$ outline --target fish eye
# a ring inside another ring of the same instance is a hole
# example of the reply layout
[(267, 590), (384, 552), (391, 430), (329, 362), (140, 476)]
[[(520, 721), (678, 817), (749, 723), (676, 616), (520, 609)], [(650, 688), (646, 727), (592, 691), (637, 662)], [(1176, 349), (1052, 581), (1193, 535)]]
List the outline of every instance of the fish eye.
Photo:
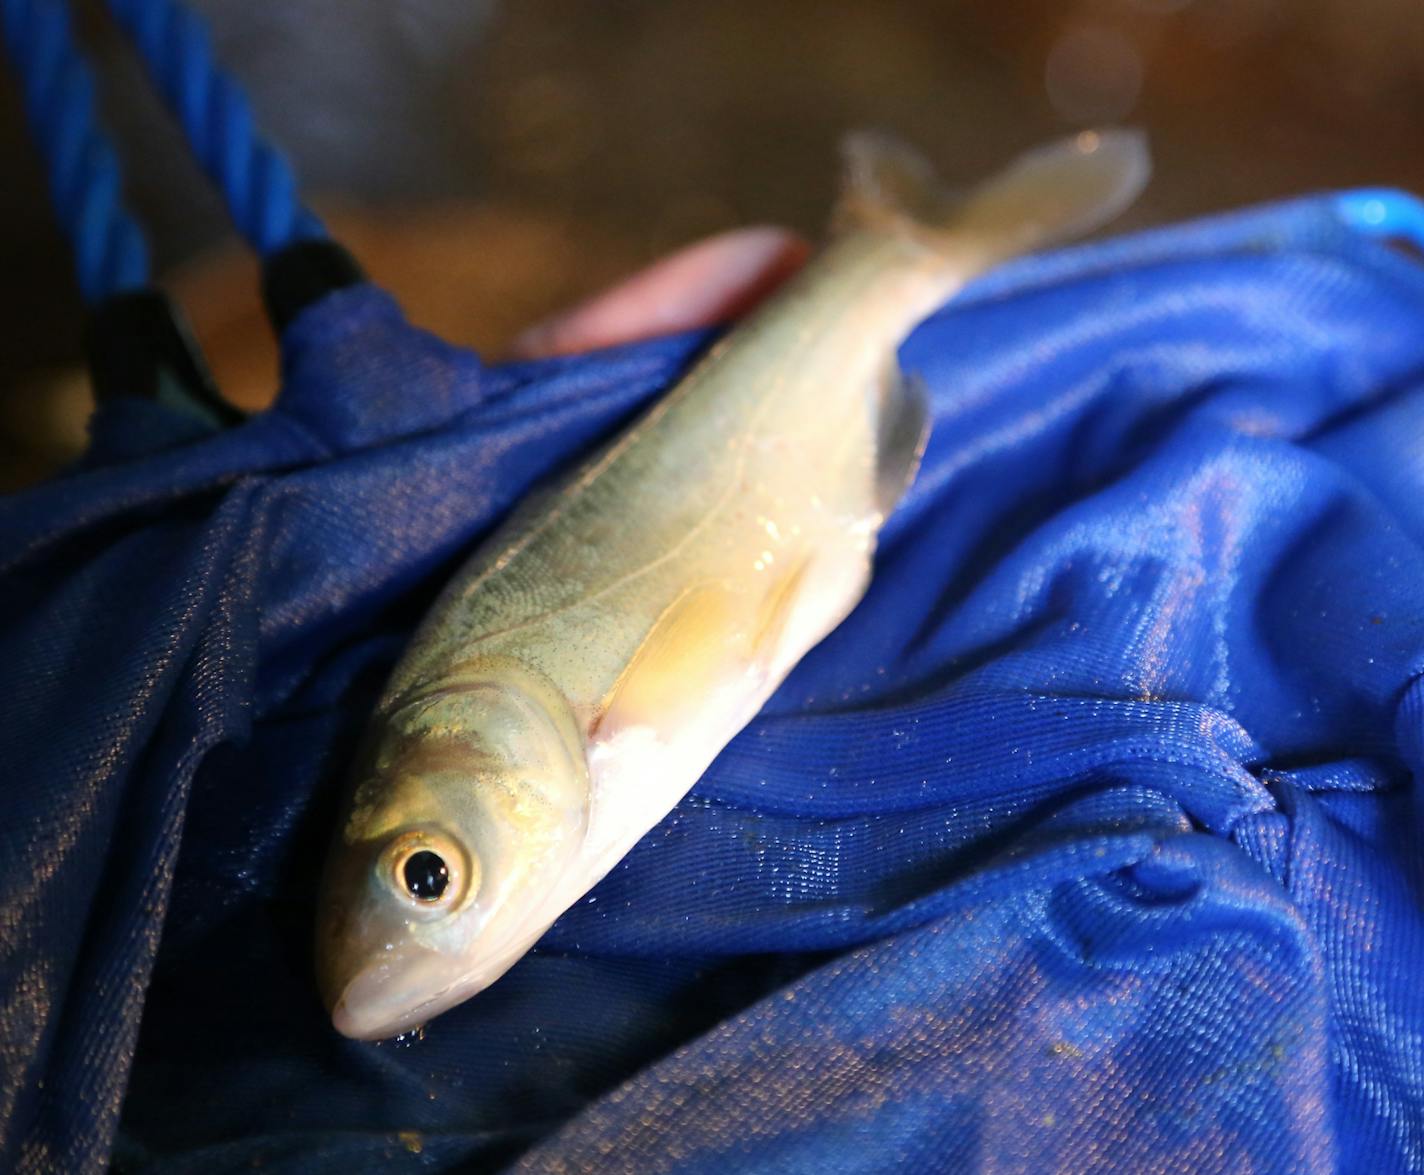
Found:
[(402, 833), (389, 842), (382, 854), (378, 871), (397, 895), (416, 910), (435, 914), (449, 909), (459, 904), (475, 879), (478, 871), (475, 862), (448, 836), (434, 829), (414, 829)]
[(407, 890), (412, 896), (421, 901), (437, 901), (447, 889), (450, 878), (449, 868), (442, 857), (430, 850), (421, 850), (412, 854), (406, 859), (402, 871), (403, 880)]

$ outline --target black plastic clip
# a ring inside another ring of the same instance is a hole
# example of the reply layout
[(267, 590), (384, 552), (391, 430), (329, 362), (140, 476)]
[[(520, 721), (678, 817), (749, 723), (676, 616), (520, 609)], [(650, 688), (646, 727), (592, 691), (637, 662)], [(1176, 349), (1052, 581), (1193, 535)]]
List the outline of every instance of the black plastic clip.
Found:
[(263, 295), (269, 318), (279, 336), (302, 311), (333, 291), (364, 283), (367, 279), (359, 263), (340, 245), (330, 239), (313, 239), (295, 242), (264, 260), (262, 281)]
[(114, 295), (92, 309), (86, 328), (84, 345), (96, 401), (101, 403), (125, 396), (147, 398), (199, 417), (220, 428), (243, 422), (245, 415), (221, 397), (182, 312), (162, 290), (150, 287)]

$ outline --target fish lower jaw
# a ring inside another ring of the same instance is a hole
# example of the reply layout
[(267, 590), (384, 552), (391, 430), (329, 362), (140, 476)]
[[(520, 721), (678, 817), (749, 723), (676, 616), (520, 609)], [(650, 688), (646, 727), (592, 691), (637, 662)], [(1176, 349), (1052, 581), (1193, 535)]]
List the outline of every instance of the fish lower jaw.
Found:
[(474, 976), (464, 977), (445, 988), (412, 1005), (402, 1005), (393, 1011), (389, 1008), (375, 1008), (351, 991), (363, 981), (361, 975), (353, 980), (331, 1011), (332, 1026), (342, 1035), (355, 1040), (378, 1041), (398, 1036), (422, 1027), (435, 1017), (482, 991), (502, 975), (506, 967), (492, 973), (483, 971)]
[(394, 1019), (374, 1019), (362, 1015), (351, 1007), (343, 996), (332, 1010), (331, 1015), (332, 1024), (338, 1033), (353, 1040), (374, 1042), (402, 1035), (419, 1027), (444, 1008), (438, 1008), (441, 997), (437, 996)]
[(482, 992), (500, 979), (531, 949), (564, 907), (549, 915), (541, 909), (530, 924), (532, 928), (508, 936), (481, 953), (478, 964), (462, 972), (451, 968), (456, 977), (432, 994), (411, 995), (405, 1000), (383, 992), (380, 972), (363, 972), (351, 980), (331, 1011), (332, 1025), (339, 1033), (353, 1039), (371, 1041), (387, 1039), (420, 1028), (436, 1017)]

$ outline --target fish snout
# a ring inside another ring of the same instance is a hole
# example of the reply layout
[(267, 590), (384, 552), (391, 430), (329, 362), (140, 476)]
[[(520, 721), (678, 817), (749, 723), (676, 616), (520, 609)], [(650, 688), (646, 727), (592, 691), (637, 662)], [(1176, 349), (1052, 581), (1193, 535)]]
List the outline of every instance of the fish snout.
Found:
[(368, 965), (334, 992), (324, 992), (334, 1028), (343, 1035), (356, 1040), (377, 1040), (396, 1035), (416, 1025), (408, 1022), (409, 992), (402, 999), (401, 984), (391, 964), (384, 960)]
[[(419, 828), (352, 845), (339, 845), (329, 859), (320, 897), (314, 947), (318, 989), (336, 1028), (345, 1035), (361, 1039), (380, 1039), (412, 1028), (427, 1018), (423, 1012), (460, 976), (460, 934), (469, 923), (468, 911), (450, 908), (469, 878), (479, 876), (462, 850), (440, 834)], [(431, 847), (440, 851), (438, 872), (422, 859), (436, 856)]]
[(336, 1030), (355, 1039), (374, 1040), (396, 1035), (414, 1025), (407, 1016), (431, 995), (426, 985), (439, 981), (435, 973), (442, 961), (437, 953), (411, 939), (408, 925), (380, 910), (372, 910), (363, 902), (333, 897), (329, 891), (319, 922), (315, 959), (319, 992)]

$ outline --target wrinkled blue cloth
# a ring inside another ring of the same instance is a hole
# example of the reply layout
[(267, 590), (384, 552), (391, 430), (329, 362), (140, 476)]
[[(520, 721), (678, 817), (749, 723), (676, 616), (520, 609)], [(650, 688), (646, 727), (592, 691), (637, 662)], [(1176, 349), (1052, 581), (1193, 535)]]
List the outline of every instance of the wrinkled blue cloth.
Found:
[(1308, 200), (1027, 260), (982, 279), (910, 336), (901, 357), (929, 386), (936, 423), (919, 481), (888, 524), (869, 597), (804, 663), (682, 803), (500, 983), (405, 1041), (371, 1045), (337, 1037), (316, 1000), (310, 953), (316, 881), (358, 729), (413, 623), (463, 557), (528, 488), (619, 426), (683, 371), (707, 336), (686, 336), (565, 360), (494, 369), (407, 326), (384, 294), (364, 286), (328, 296), (289, 329), (279, 405), (234, 431), (200, 438), (155, 409), (106, 410), (85, 468), (0, 504), (0, 804), (0, 1165), (36, 1170), (347, 1172), (362, 1170), (678, 1171), (1389, 1172), (1424, 1168), (1424, 936), (1418, 791), (1424, 740), (1424, 269), (1338, 224), (1327, 200)]

